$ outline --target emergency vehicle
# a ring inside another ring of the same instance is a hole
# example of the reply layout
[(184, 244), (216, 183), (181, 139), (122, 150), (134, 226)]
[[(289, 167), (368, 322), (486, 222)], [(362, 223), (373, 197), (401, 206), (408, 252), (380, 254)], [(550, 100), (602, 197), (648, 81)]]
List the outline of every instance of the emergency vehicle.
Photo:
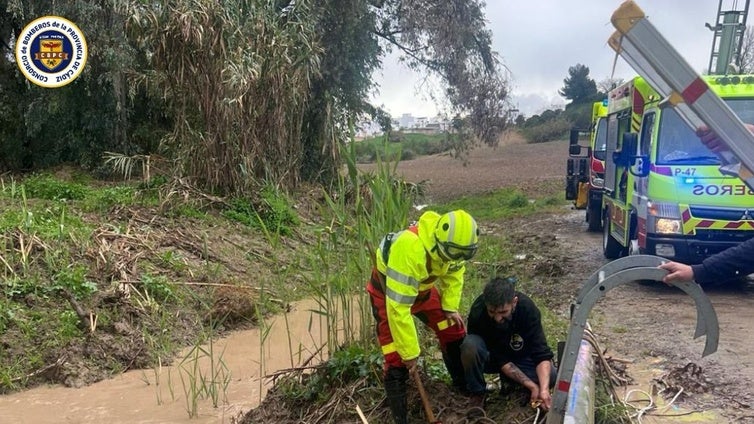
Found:
[[(602, 227), (602, 196), (604, 177), (604, 165), (606, 149), (606, 130), (607, 98), (605, 100), (593, 103), (591, 125), (588, 131), (573, 128), (570, 133), (569, 148), (569, 157), (567, 161), (566, 190), (566, 200), (573, 200), (575, 209), (586, 209), (585, 216), (589, 231), (600, 231)], [(580, 135), (588, 132), (589, 140), (589, 146), (580, 145)]]
[[(699, 263), (706, 257), (754, 236), (754, 194), (740, 178), (720, 173), (721, 160), (701, 143), (693, 130), (672, 107), (666, 106), (659, 95), (640, 77), (636, 77), (608, 93), (607, 140), (603, 208), (603, 251), (606, 258), (612, 259), (628, 254), (651, 254), (686, 263)], [(712, 76), (702, 77), (712, 91), (722, 98), (743, 122), (754, 123), (754, 75)]]

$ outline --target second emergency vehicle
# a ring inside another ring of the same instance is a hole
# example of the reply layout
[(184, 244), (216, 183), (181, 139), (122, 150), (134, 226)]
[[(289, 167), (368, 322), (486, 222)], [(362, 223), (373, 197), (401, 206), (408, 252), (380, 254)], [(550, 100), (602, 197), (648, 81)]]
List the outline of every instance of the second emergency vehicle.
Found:
[[(607, 98), (606, 100), (593, 103), (591, 125), (588, 131), (576, 129), (571, 130), (569, 148), (569, 157), (567, 161), (566, 192), (566, 200), (573, 200), (575, 209), (585, 209), (585, 217), (590, 231), (600, 231), (602, 222), (601, 214), (602, 208), (602, 196), (604, 177), (604, 165), (606, 150), (606, 132)], [(588, 146), (580, 144), (581, 134), (589, 134)]]

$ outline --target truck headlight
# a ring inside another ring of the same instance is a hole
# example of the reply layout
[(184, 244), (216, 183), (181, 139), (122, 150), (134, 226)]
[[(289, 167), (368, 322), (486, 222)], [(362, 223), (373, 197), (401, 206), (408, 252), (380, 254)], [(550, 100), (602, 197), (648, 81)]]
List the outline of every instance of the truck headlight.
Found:
[(677, 203), (659, 202), (649, 201), (647, 205), (647, 232), (659, 234), (683, 234), (683, 228), (680, 211), (679, 207)]
[(682, 225), (681, 221), (677, 219), (661, 218), (657, 218), (655, 222), (655, 232), (659, 234), (681, 234), (682, 230)]

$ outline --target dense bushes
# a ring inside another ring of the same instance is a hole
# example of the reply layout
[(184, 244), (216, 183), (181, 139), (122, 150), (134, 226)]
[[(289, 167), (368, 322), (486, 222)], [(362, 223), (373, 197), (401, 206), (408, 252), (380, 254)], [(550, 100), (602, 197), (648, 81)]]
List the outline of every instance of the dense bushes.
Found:
[(566, 106), (565, 110), (560, 109), (556, 110), (546, 110), (540, 115), (534, 115), (518, 125), (523, 135), (529, 143), (537, 143), (550, 141), (560, 139), (567, 139), (570, 128), (589, 128), (591, 124), (593, 102), (601, 99), (590, 99), (587, 103), (570, 104)]
[(550, 141), (558, 139), (564, 139), (568, 137), (568, 133), (572, 124), (562, 117), (530, 127), (526, 127), (521, 130), (522, 135), (526, 138), (529, 143), (538, 143)]
[(572, 125), (566, 114), (562, 109), (556, 110), (546, 110), (540, 115), (534, 115), (524, 121), (521, 130), (521, 134), (526, 138), (529, 143), (538, 143), (567, 138), (568, 132)]

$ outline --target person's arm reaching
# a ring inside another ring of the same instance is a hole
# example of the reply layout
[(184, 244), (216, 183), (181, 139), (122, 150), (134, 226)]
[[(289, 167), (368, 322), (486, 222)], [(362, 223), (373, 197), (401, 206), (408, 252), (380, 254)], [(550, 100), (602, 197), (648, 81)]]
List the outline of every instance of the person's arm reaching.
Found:
[(551, 369), (551, 360), (542, 360), (536, 367), (536, 371), (539, 382), (539, 401), (541, 401), (541, 406), (544, 411), (549, 411), (552, 405), (552, 399), (550, 393), (550, 386), (549, 388)]
[[(532, 403), (536, 402), (540, 400), (539, 386), (529, 378), (526, 375), (521, 369), (512, 362), (508, 362), (501, 367), (501, 371), (505, 376), (527, 388), (531, 392), (530, 399)], [(547, 377), (549, 380), (549, 373)]]
[(674, 282), (693, 281), (702, 284), (745, 276), (754, 272), (754, 237), (736, 246), (731, 247), (707, 258), (701, 264), (691, 265), (692, 266), (670, 261), (659, 266), (670, 272), (663, 278), (663, 282), (670, 284)]

